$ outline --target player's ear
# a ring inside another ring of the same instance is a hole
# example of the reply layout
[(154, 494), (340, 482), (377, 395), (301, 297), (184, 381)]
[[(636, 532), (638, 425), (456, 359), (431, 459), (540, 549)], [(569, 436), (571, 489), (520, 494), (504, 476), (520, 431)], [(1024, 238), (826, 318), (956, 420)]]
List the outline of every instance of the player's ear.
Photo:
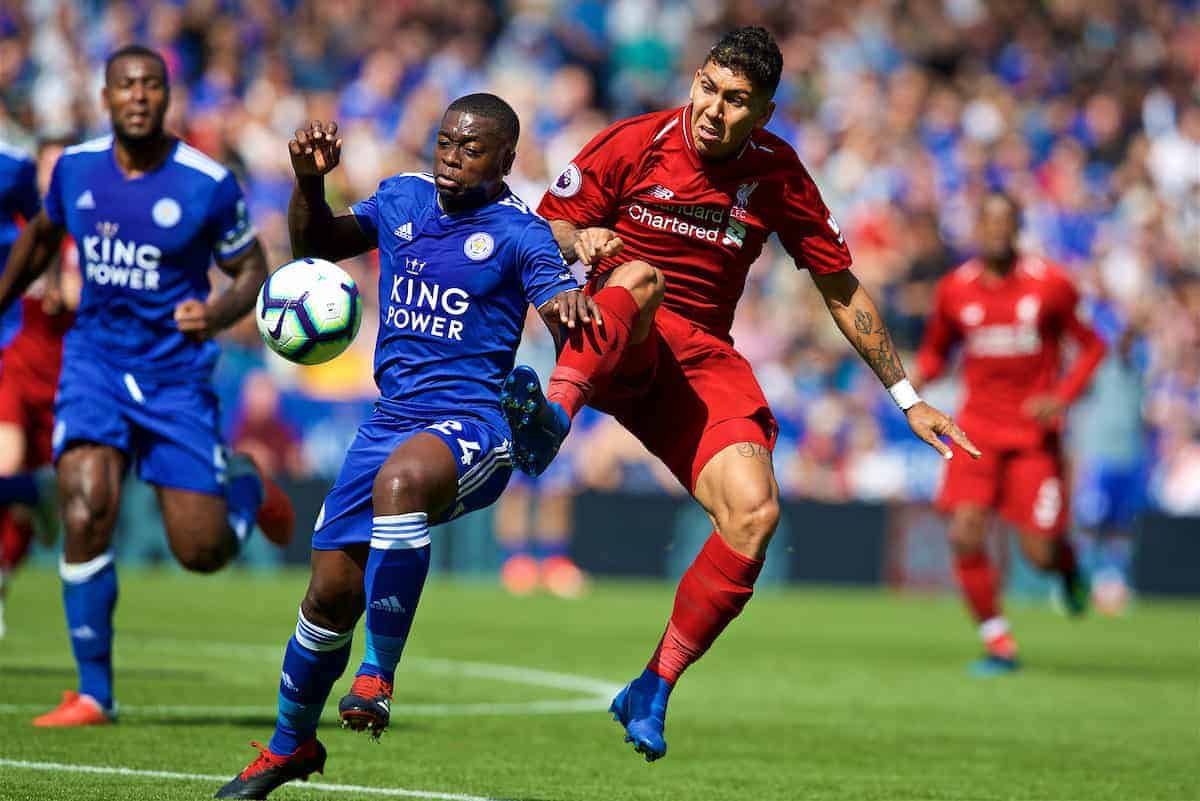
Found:
[(766, 126), (772, 118), (773, 114), (776, 109), (776, 102), (770, 99), (767, 103), (764, 111), (761, 116), (757, 119), (754, 126), (756, 129), (760, 129)]
[(516, 153), (515, 149), (512, 145), (508, 145), (504, 154), (502, 162), (502, 175), (506, 176), (510, 173), (514, 163)]

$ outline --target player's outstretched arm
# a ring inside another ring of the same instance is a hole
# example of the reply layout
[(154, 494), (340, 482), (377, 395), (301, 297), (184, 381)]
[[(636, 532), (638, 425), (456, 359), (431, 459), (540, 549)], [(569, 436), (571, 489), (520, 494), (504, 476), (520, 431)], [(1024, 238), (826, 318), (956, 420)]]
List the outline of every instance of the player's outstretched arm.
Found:
[(37, 213), (21, 231), (13, 246), (3, 272), (0, 276), (0, 314), (7, 310), (50, 265), (58, 253), (65, 229), (51, 221), (44, 210)]
[(294, 138), (287, 143), (296, 180), (288, 207), (288, 227), (294, 258), (315, 257), (335, 261), (360, 255), (376, 245), (371, 238), (359, 225), (353, 215), (334, 215), (325, 198), (324, 176), (340, 163), (342, 143), (336, 122), (312, 121), (307, 128), (298, 129)]
[(939, 437), (947, 436), (972, 456), (978, 458), (980, 452), (948, 415), (920, 400), (907, 382), (905, 370), (889, 331), (872, 299), (849, 269), (822, 275), (812, 274), (813, 279), (838, 327), (900, 404), (914, 433), (946, 458), (951, 458), (953, 452)]

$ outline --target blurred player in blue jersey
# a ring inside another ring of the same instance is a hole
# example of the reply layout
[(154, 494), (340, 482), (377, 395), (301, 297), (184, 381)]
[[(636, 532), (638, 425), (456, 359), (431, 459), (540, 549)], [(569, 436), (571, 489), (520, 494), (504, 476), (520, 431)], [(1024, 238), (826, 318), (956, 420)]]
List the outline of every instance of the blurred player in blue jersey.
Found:
[(289, 143), (297, 181), (288, 212), (294, 255), (339, 260), (378, 248), (380, 259), (380, 319), (374, 374), (382, 395), (373, 414), (360, 428), (314, 526), (311, 580), (283, 660), (275, 734), (253, 762), (216, 794), (221, 798), (263, 798), (280, 784), (324, 769), (325, 751), (314, 735), (325, 701), (348, 662), (352, 635), (358, 619), (366, 610), (366, 653), (349, 692), (338, 705), (343, 724), (378, 736), (389, 723), (394, 672), (410, 629), (429, 566), (430, 527), (494, 503), (511, 475), (510, 431), (498, 402), (502, 379), (512, 367), (528, 304), (538, 308), (553, 331), (592, 318), (576, 279), (564, 265), (548, 224), (507, 188), (504, 179), (513, 162), (520, 124), (508, 104), (492, 94), (474, 94), (455, 100), (444, 114), (436, 140), (433, 174), (401, 174), (384, 180), (373, 195), (335, 218), (325, 201), (323, 175), (339, 164), (341, 145), (334, 124), (314, 123)]
[[(15, 477), (24, 474), (30, 449), (24, 447), (23, 405), (18, 402), (19, 389), (14, 379), (11, 358), (5, 359), (5, 352), (20, 328), (23, 316), (21, 304), (15, 304), (0, 316), (0, 475), (9, 479), (0, 490), (0, 637), (5, 636), (4, 599), (9, 574), (22, 561), (32, 537), (32, 523), (21, 507), (14, 508), (14, 501), (21, 501), (24, 507), (37, 499), (36, 485), (28, 475), (18, 482)], [(28, 223), (40, 209), (35, 161), (23, 151), (0, 142), (0, 258), (6, 259), (19, 232), (18, 219)]]
[[(111, 542), (125, 470), (135, 465), (140, 478), (155, 486), (171, 550), (186, 569), (213, 572), (235, 555), (256, 521), (271, 540), (283, 544), (291, 537), (292, 511), (281, 491), (261, 477), (245, 456), (227, 456), (220, 438), (217, 402), (209, 378), (219, 351), (211, 337), (250, 310), (267, 268), (235, 178), (222, 166), (163, 131), (169, 96), (166, 67), (158, 53), (135, 45), (115, 52), (107, 61), (102, 97), (114, 134), (66, 149), (54, 168), (44, 207), (20, 233), (0, 281), (0, 312), (6, 310), (48, 265), (67, 231), (79, 246), (83, 287), (76, 322), (66, 336), (55, 410), (53, 442), (65, 539), (60, 567), (67, 624), (80, 679), (78, 692), (66, 692), (61, 706), (33, 721), (37, 726), (71, 726), (108, 723), (115, 718), (111, 653), (117, 586)], [(210, 297), (209, 268), (212, 258), (232, 279), (227, 289)]]

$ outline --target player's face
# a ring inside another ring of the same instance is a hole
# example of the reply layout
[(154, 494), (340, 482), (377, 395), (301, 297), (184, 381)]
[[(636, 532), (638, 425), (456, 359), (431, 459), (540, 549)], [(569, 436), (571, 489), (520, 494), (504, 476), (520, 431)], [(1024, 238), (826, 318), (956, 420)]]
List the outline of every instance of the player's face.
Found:
[(1002, 197), (992, 196), (986, 199), (981, 207), (976, 234), (981, 257), (987, 261), (1002, 262), (1009, 260), (1015, 253), (1019, 226), (1016, 211), (1008, 201)]
[(775, 107), (774, 103), (765, 91), (757, 90), (748, 78), (709, 61), (696, 71), (690, 94), (692, 106), (691, 133), (697, 150), (703, 158), (720, 159), (736, 154), (743, 146), (754, 129), (763, 127), (770, 119)]
[(110, 115), (113, 128), (118, 137), (125, 140), (144, 140), (161, 135), (169, 97), (167, 78), (161, 64), (153, 58), (133, 55), (120, 58), (111, 66), (102, 93), (103, 102)]
[(442, 200), (460, 203), (478, 197), (488, 198), (496, 192), (511, 167), (514, 156), (513, 146), (492, 119), (451, 109), (444, 116), (437, 137), (435, 148), (434, 180)]

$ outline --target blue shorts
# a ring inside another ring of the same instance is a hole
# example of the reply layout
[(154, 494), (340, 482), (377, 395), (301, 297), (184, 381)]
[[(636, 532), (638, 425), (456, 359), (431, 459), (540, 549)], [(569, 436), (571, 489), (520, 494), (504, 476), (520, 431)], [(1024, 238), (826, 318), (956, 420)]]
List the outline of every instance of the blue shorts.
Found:
[(372, 534), (374, 481), (379, 470), (397, 447), (412, 435), (424, 431), (440, 437), (455, 455), (458, 469), (458, 495), (453, 508), (439, 523), (491, 505), (505, 488), (512, 473), (510, 431), (501, 417), (460, 414), (456, 417), (416, 418), (387, 411), (381, 403), (362, 425), (349, 449), (334, 485), (327, 495), (314, 528), (312, 547), (317, 550), (335, 550), (351, 544), (369, 542)]
[(52, 440), (55, 463), (72, 444), (87, 442), (110, 446), (124, 453), (136, 467), (138, 477), (151, 484), (215, 495), (224, 494), (226, 454), (221, 436), (218, 398), (209, 382), (149, 379), (88, 358), (66, 357), (61, 372), (55, 406), (55, 423)]
[(1131, 530), (1146, 504), (1147, 486), (1146, 468), (1140, 464), (1125, 465), (1097, 462), (1086, 467), (1080, 474), (1075, 495), (1076, 520), (1083, 528), (1104, 530), (1108, 529)]

